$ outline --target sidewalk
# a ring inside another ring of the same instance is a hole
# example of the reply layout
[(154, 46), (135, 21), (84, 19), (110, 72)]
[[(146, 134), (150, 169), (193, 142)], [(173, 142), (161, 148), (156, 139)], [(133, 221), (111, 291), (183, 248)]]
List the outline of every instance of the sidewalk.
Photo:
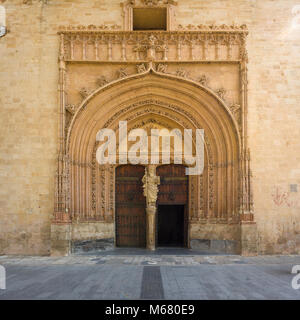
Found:
[(6, 268), (6, 290), (0, 290), (0, 300), (13, 299), (134, 299), (177, 299), (181, 300), (208, 299), (293, 299), (300, 300), (300, 290), (293, 289), (291, 283), (296, 274), (291, 274), (292, 267), (300, 264), (300, 256), (269, 256), (243, 257), (235, 255), (216, 255), (172, 254), (168, 251), (162, 252), (165, 254), (156, 254), (139, 251), (138, 255), (135, 249), (125, 255), (123, 251), (105, 252), (65, 257), (30, 257), (0, 256), (0, 264)]

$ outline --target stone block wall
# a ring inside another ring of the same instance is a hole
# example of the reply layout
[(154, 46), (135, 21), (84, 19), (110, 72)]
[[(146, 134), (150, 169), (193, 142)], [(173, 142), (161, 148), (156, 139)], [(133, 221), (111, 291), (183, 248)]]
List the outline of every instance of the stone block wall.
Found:
[[(58, 66), (57, 62), (59, 39), (57, 33), (59, 25), (122, 24), (120, 0), (73, 0), (26, 1), (20, 0), (1, 0), (1, 4), (6, 8), (8, 34), (0, 39), (0, 140), (0, 254), (22, 254), (45, 255), (50, 254), (51, 242), (51, 229), (50, 224), (54, 201), (54, 182), (58, 145)], [(248, 116), (249, 138), (252, 160), (255, 218), (257, 222), (258, 254), (300, 253), (300, 76), (300, 23), (297, 19), (296, 0), (263, 0), (259, 1), (245, 0), (178, 0), (176, 23), (184, 25), (195, 24), (247, 24), (249, 31), (247, 43), (249, 58), (248, 70), (249, 90), (248, 94), (249, 104)]]

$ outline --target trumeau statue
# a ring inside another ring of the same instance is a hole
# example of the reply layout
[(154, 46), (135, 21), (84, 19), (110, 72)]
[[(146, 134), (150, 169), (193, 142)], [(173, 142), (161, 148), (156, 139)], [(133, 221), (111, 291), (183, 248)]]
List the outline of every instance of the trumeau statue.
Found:
[(158, 186), (160, 183), (160, 177), (156, 175), (155, 169), (156, 169), (154, 165), (149, 165), (149, 166), (145, 168), (145, 174), (142, 180), (143, 183), (144, 195), (146, 198), (147, 203), (147, 207), (155, 207), (155, 205), (157, 198), (158, 190)]

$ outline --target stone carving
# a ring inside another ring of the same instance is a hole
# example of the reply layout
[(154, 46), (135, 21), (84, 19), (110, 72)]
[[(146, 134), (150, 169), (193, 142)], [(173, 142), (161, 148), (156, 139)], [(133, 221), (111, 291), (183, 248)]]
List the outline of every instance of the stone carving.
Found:
[(230, 109), (234, 115), (240, 110), (241, 106), (238, 104), (234, 104), (230, 106)]
[(180, 77), (187, 78), (189, 74), (189, 72), (183, 69), (180, 69), (176, 70), (176, 76)]
[(137, 71), (138, 73), (142, 73), (147, 71), (145, 64), (139, 64), (141, 65), (137, 65)]
[(158, 186), (160, 183), (160, 177), (156, 176), (156, 172), (155, 171), (156, 169), (154, 165), (149, 165), (149, 166), (145, 168), (145, 174), (142, 180), (143, 183), (144, 195), (146, 197), (147, 207), (155, 207), (157, 198), (158, 190)]
[(101, 87), (107, 84), (108, 82), (109, 84), (109, 82), (104, 75), (101, 75), (97, 80), (96, 82), (99, 87)]
[(207, 86), (209, 78), (208, 80), (208, 77), (204, 74), (202, 75), (201, 76), (198, 81), (199, 81), (200, 84), (204, 86)]
[(157, 68), (157, 72), (163, 73), (167, 73), (167, 65), (165, 64), (158, 64)]
[(100, 30), (98, 31), (109, 30), (120, 30), (121, 28), (121, 26), (116, 24), (111, 25), (103, 24), (98, 26), (94, 25), (90, 24), (92, 25), (85, 26), (81, 25), (77, 26), (67, 25), (69, 26), (63, 25), (59, 26), (59, 30), (62, 31), (73, 31), (77, 30), (84, 31), (95, 31)]
[(134, 47), (134, 51), (138, 54), (140, 52), (146, 52), (146, 58), (148, 61), (152, 61), (156, 59), (156, 52), (164, 52), (164, 56), (166, 60), (166, 54), (167, 46), (162, 43), (158, 39), (157, 37), (152, 34), (147, 38), (149, 39), (144, 40), (139, 43)]
[(148, 43), (145, 48), (147, 49), (147, 59), (150, 60), (150, 61), (155, 59), (156, 57), (156, 52), (157, 44), (156, 46), (157, 38), (155, 36), (151, 35), (150, 35)]
[[(168, 0), (142, 0), (140, 1), (143, 5), (151, 7), (152, 6), (159, 6), (171, 4), (176, 4), (176, 1)], [(132, 0), (130, 1), (129, 1), (131, 5), (136, 5), (136, 1)]]
[(127, 72), (126, 68), (120, 68), (117, 72), (117, 76), (119, 79), (124, 78), (128, 76), (128, 72)]
[(200, 24), (196, 26), (191, 24), (184, 26), (180, 24), (176, 27), (180, 30), (205, 30), (203, 31), (210, 30), (220, 30), (220, 31), (224, 30), (228, 31), (247, 30), (247, 26), (245, 24), (239, 25), (234, 24), (230, 25), (224, 25), (226, 24), (219, 25), (211, 24), (213, 25), (208, 25)]
[(155, 0), (145, 0), (141, 1), (147, 6), (154, 6), (159, 5), (157, 4), (162, 2), (163, 1)]
[[(227, 60), (246, 61), (247, 53), (245, 44), (246, 30), (208, 30), (196, 32), (194, 30), (180, 31), (171, 34), (166, 31), (154, 34), (144, 31), (137, 33), (129, 31), (121, 32), (116, 30), (117, 26), (110, 27), (104, 26), (99, 27), (92, 25), (86, 26), (76, 26), (62, 27), (59, 32), (62, 37), (66, 60), (71, 60), (82, 61), (86, 60), (130, 62), (131, 61), (142, 60), (141, 63), (147, 61), (162, 60), (167, 61), (171, 58), (172, 60), (197, 61), (209, 60), (213, 61), (222, 59)], [(99, 56), (99, 44), (107, 46), (107, 50), (101, 52), (102, 57)], [(120, 50), (121, 45), (121, 55), (114, 54), (115, 50)], [(129, 54), (129, 46), (135, 53), (135, 55)], [(182, 50), (187, 43), (189, 46), (189, 50)], [(87, 43), (88, 43), (91, 50), (87, 50)], [(108, 34), (107, 30), (112, 30)]]
[[(33, 5), (32, 4), (32, 0), (23, 0), (23, 4)], [(39, 2), (42, 2), (44, 4), (48, 4), (49, 0), (39, 0)]]
[(66, 110), (73, 115), (75, 114), (77, 108), (76, 105), (72, 104), (68, 104), (67, 106), (66, 104)]
[(224, 100), (226, 94), (226, 90), (224, 88), (220, 88), (216, 90), (216, 94), (222, 99)]
[(79, 93), (84, 100), (89, 94), (89, 90), (85, 87), (83, 87), (79, 92)]

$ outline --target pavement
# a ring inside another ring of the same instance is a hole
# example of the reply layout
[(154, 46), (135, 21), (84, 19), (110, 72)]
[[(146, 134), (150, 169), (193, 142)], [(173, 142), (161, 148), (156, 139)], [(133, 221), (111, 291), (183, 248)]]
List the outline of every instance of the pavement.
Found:
[[(300, 300), (300, 289), (293, 289), (292, 280), (297, 275), (291, 273), (293, 266), (300, 265), (300, 255), (286, 255), (247, 257), (236, 255), (207, 254), (185, 249), (178, 249), (162, 249), (152, 252), (142, 249), (117, 249), (73, 255), (66, 257), (0, 256), (0, 264), (6, 268), (6, 290), (0, 290), (0, 300), (20, 299), (25, 300), (65, 299), (69, 300), (102, 299), (115, 300), (138, 299), (219, 300), (271, 300)], [(298, 282), (300, 288), (300, 276)]]

